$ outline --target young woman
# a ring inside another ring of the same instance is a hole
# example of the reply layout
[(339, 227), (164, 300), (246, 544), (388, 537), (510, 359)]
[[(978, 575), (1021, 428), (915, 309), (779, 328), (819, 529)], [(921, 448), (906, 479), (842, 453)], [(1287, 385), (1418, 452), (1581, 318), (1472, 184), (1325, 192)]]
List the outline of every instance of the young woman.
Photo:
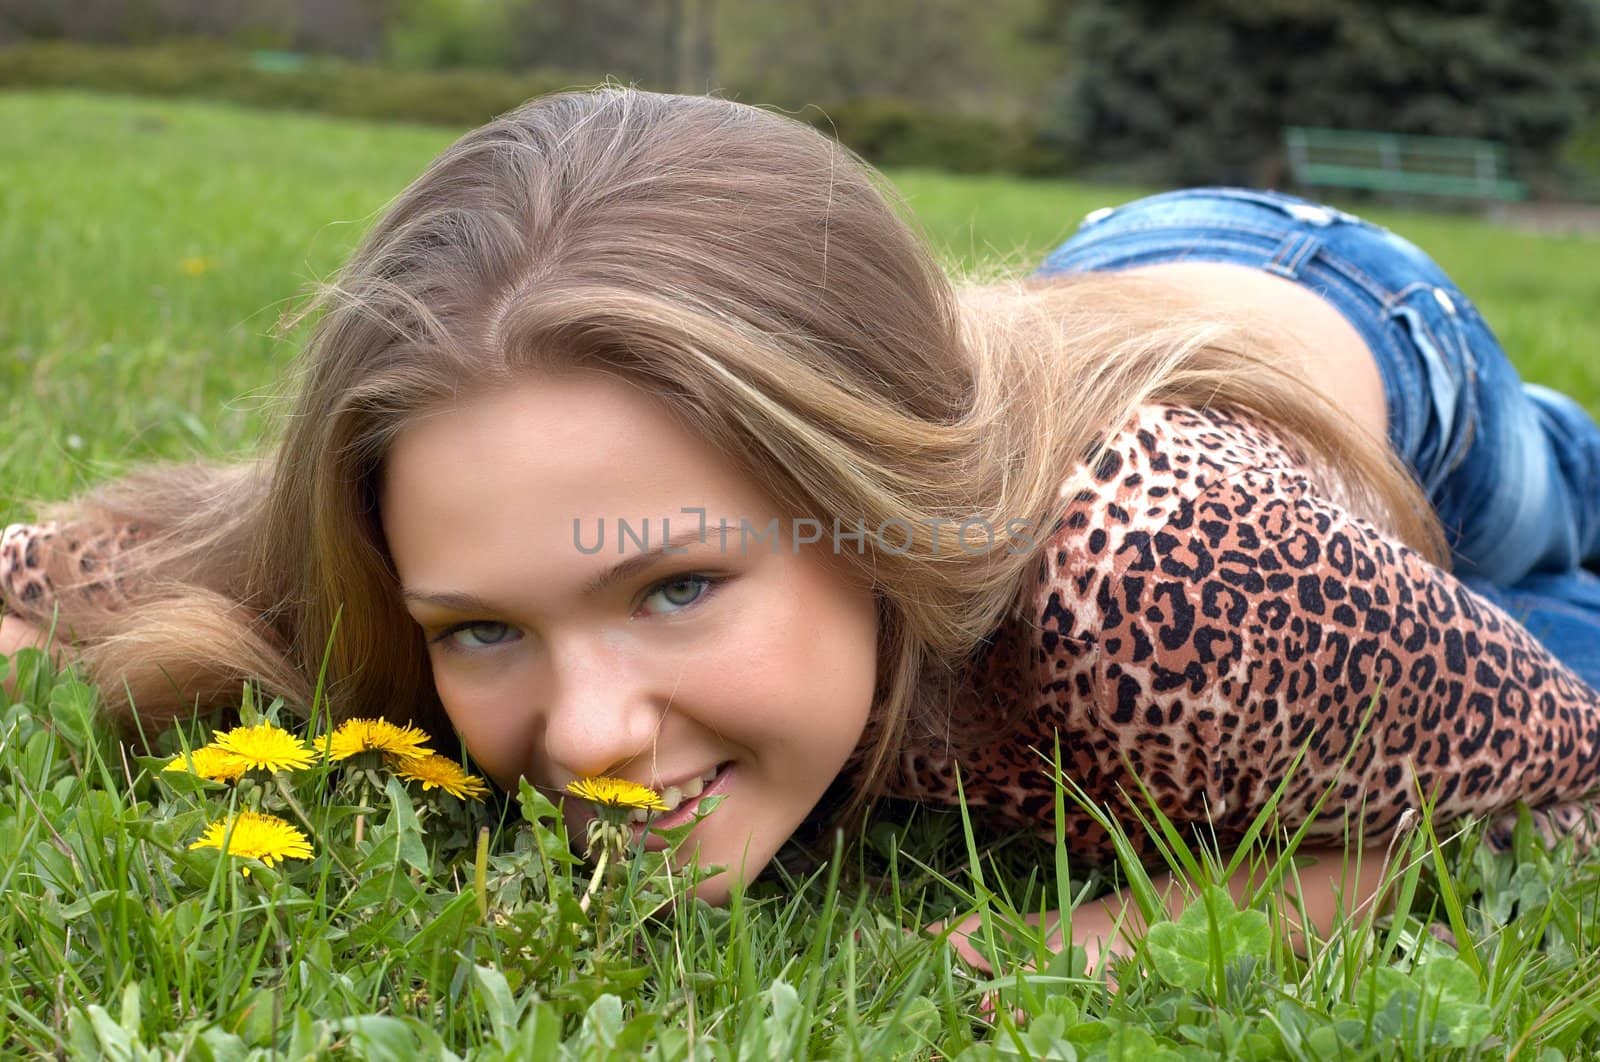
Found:
[[(1133, 829), (1144, 858), (1156, 853), (1127, 808), (1140, 776), (1165, 814), (1205, 837), (1235, 843), (1303, 745), (1310, 749), (1279, 810), (1293, 828), (1332, 785), (1299, 888), (1318, 923), (1373, 891), (1375, 859), (1346, 877), (1345, 826), (1380, 841), (1425, 792), (1441, 821), (1530, 803), (1548, 826), (1576, 828), (1600, 768), (1600, 582), (1581, 568), (1600, 556), (1600, 430), (1574, 402), (1520, 382), (1473, 306), (1427, 258), (1402, 239), (1341, 212), (1272, 193), (1215, 188), (1173, 193), (1096, 214), (1032, 276), (983, 282), (948, 278), (888, 184), (847, 151), (797, 121), (724, 100), (611, 88), (541, 98), (460, 138), (402, 193), (324, 293), (280, 446), (256, 463), (150, 468), (9, 528), (0, 544), (1, 652), (55, 632), (121, 711), (155, 721), (235, 697), (242, 677), (303, 703), (326, 657), (335, 708), (450, 728), (500, 786), (613, 774), (660, 788), (680, 821), (706, 793), (726, 800), (694, 833), (700, 859), (729, 867), (704, 896), (757, 873), (837, 783), (855, 809), (884, 794), (949, 805), (957, 793), (1016, 829), (1054, 830), (1048, 754), (1058, 739), (1069, 778)], [(1106, 833), (1069, 800), (1068, 845), (1079, 858), (1109, 860)], [(1120, 898), (1076, 911), (1073, 933), (1097, 951)], [(1364, 710), (1377, 698), (1371, 724), (1348, 757)]]

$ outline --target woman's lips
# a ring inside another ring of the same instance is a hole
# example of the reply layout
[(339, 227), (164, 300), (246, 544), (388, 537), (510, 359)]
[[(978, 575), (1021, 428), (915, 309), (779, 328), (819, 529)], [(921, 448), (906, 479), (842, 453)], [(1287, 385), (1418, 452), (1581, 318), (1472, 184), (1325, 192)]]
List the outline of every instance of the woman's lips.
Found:
[(699, 794), (693, 797), (685, 797), (676, 809), (657, 816), (647, 824), (636, 822), (631, 823), (636, 840), (647, 828), (652, 831), (645, 839), (645, 848), (652, 850), (665, 848), (666, 840), (652, 832), (659, 829), (670, 829), (691, 821), (697, 807), (705, 797), (724, 794), (729, 786), (734, 772), (733, 764), (729, 762), (719, 766), (713, 779), (705, 785)]

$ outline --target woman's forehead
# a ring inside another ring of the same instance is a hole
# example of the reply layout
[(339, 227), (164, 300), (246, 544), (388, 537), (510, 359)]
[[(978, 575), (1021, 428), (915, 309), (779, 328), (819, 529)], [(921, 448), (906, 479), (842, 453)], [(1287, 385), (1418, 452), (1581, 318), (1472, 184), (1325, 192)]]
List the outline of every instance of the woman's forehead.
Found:
[(385, 463), (379, 506), (392, 551), (401, 562), (412, 544), (437, 544), (447, 536), (481, 544), (569, 541), (577, 525), (592, 538), (601, 520), (612, 529), (626, 519), (637, 529), (646, 520), (655, 528), (690, 526), (696, 519), (765, 522), (774, 516), (771, 500), (726, 457), (682, 427), (663, 408), (634, 388), (590, 382), (575, 385), (532, 383), (442, 409), (409, 425), (396, 440)]

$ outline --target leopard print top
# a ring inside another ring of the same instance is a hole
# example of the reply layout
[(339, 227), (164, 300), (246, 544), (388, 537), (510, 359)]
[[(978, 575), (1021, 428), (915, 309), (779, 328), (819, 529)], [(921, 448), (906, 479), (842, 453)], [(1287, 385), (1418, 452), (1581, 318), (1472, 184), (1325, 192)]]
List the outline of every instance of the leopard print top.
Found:
[[(1017, 733), (969, 751), (930, 741), (904, 750), (890, 776), (876, 780), (875, 793), (935, 804), (955, 804), (957, 769), (966, 803), (1053, 837), (1055, 789), (1049, 760), (1059, 737), (1063, 774), (1128, 830), (1140, 857), (1155, 864), (1160, 854), (1128, 803), (1154, 823), (1131, 768), (1158, 807), (1180, 827), (1223, 844), (1237, 841), (1288, 773), (1278, 823), (1295, 829), (1330, 789), (1307, 840), (1344, 841), (1343, 811), (1368, 839), (1390, 835), (1422, 791), (1436, 798), (1435, 824), (1474, 814), (1490, 818), (1485, 845), (1504, 851), (1522, 799), (1547, 842), (1569, 834), (1584, 851), (1600, 833), (1586, 794), (1600, 786), (1600, 695), (1554, 657), (1515, 620), (1378, 527), (1357, 516), (1311, 462), (1277, 436), (1224, 411), (1152, 404), (1113, 440), (1089, 487), (1072, 496), (1039, 563), (1031, 607), (992, 635), (964, 697), (960, 732), (1023, 708)], [(1068, 795), (1065, 841), (1072, 856), (1100, 866), (1114, 859), (1109, 834)], [(1374, 696), (1377, 704), (1359, 740), (1356, 733)], [(1302, 745), (1309, 748), (1297, 770), (1288, 769)]]
[[(870, 791), (946, 806), (957, 802), (956, 771), (967, 802), (1009, 823), (1053, 835), (1055, 788), (1047, 761), (1059, 738), (1064, 773), (1091, 800), (1128, 825), (1139, 855), (1154, 864), (1160, 854), (1128, 804), (1151, 819), (1133, 774), (1142, 779), (1157, 807), (1178, 825), (1224, 843), (1237, 840), (1307, 746), (1279, 804), (1279, 823), (1293, 829), (1329, 794), (1307, 838), (1342, 842), (1346, 811), (1368, 839), (1392, 832), (1422, 791), (1436, 797), (1436, 824), (1468, 815), (1489, 815), (1488, 847), (1506, 848), (1516, 800), (1526, 801), (1547, 841), (1570, 834), (1585, 851), (1600, 834), (1590, 794), (1600, 786), (1600, 697), (1511, 617), (1353, 511), (1305, 456), (1267, 430), (1224, 411), (1151, 404), (1111, 440), (1088, 485), (1070, 498), (1039, 561), (1032, 603), (987, 639), (959, 710), (972, 725), (1021, 711), (1016, 732), (971, 750), (930, 742), (911, 743)], [(0, 537), (0, 605), (47, 624), (53, 590), (76, 580), (117, 601), (116, 553), (141, 537), (136, 527), (105, 528), (89, 534), (50, 525), (11, 525)], [(1106, 831), (1069, 796), (1064, 836), (1072, 856), (1099, 865), (1114, 858)], [(1356, 732), (1375, 698), (1375, 708), (1359, 741)]]

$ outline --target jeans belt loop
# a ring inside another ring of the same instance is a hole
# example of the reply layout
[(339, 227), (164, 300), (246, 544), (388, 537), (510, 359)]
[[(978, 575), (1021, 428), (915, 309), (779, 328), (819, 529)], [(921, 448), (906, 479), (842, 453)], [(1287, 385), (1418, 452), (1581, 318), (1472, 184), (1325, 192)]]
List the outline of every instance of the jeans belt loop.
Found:
[(1277, 249), (1271, 261), (1264, 266), (1266, 270), (1292, 280), (1298, 279), (1299, 274), (1305, 263), (1322, 246), (1322, 239), (1316, 232), (1304, 229), (1293, 232), (1286, 236)]

